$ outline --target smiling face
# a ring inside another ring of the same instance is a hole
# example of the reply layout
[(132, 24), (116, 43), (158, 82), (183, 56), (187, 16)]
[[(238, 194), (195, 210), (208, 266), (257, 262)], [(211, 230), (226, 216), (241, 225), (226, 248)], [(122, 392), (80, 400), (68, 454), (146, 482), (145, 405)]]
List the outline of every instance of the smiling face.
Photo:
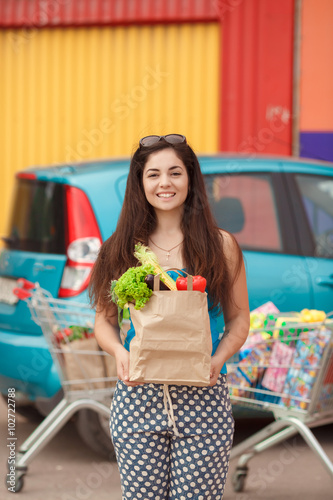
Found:
[(183, 162), (176, 154), (172, 148), (168, 148), (151, 154), (147, 161), (143, 171), (143, 184), (145, 195), (148, 201), (155, 209), (155, 211), (162, 211), (181, 210), (187, 197), (189, 184), (187, 170)]

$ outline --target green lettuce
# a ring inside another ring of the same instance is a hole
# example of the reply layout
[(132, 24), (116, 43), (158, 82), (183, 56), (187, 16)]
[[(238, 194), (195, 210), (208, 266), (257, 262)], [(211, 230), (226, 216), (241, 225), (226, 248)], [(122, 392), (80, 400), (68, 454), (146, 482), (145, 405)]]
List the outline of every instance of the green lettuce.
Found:
[(145, 277), (149, 274), (154, 274), (154, 267), (149, 264), (129, 268), (118, 280), (114, 280), (111, 284), (111, 299), (116, 303), (119, 308), (124, 309), (125, 305), (131, 302), (135, 304), (135, 309), (139, 310), (139, 309), (143, 308), (146, 303), (152, 295), (152, 291), (145, 282)]

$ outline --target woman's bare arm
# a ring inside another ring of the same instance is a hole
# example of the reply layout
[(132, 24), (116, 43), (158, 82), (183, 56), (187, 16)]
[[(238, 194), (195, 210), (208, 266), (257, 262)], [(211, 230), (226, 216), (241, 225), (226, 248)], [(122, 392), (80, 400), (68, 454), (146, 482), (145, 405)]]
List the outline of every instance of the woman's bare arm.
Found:
[(112, 310), (112, 315), (107, 315), (105, 310), (101, 310), (97, 309), (95, 320), (95, 326), (94, 330), (96, 339), (100, 347), (106, 352), (116, 358), (117, 370), (117, 377), (129, 386), (139, 385), (129, 381), (129, 352), (124, 347), (121, 342), (119, 331), (117, 311), (116, 306)]
[[(242, 262), (241, 268), (237, 278), (234, 282), (231, 292), (231, 299), (228, 304), (224, 307), (225, 331), (216, 351), (212, 357), (211, 378), (211, 385), (215, 384), (222, 367), (243, 345), (248, 335), (250, 323), (249, 305), (244, 262)], [(235, 244), (230, 236), (224, 233), (225, 247), (225, 252), (227, 260), (229, 264), (229, 269), (231, 273), (235, 273), (237, 265), (235, 261), (236, 249), (234, 248)]]

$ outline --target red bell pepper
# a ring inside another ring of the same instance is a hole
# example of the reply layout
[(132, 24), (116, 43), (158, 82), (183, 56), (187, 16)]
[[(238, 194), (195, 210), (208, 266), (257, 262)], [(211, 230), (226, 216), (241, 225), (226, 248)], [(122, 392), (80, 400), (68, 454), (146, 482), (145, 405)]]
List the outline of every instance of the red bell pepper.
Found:
[[(206, 284), (206, 279), (201, 276), (197, 275), (199, 276), (193, 276), (193, 289), (194, 291), (198, 291), (205, 292)], [(187, 290), (187, 277), (178, 277), (176, 281), (177, 290)]]

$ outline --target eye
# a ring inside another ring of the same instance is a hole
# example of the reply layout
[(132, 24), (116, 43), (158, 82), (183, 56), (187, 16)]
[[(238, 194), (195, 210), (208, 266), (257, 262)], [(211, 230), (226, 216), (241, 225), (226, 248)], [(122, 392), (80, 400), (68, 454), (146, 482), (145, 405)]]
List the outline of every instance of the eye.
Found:
[(156, 170), (150, 169), (152, 170), (148, 170), (145, 174), (145, 177), (148, 178), (153, 178), (158, 176), (159, 174), (160, 173)]

